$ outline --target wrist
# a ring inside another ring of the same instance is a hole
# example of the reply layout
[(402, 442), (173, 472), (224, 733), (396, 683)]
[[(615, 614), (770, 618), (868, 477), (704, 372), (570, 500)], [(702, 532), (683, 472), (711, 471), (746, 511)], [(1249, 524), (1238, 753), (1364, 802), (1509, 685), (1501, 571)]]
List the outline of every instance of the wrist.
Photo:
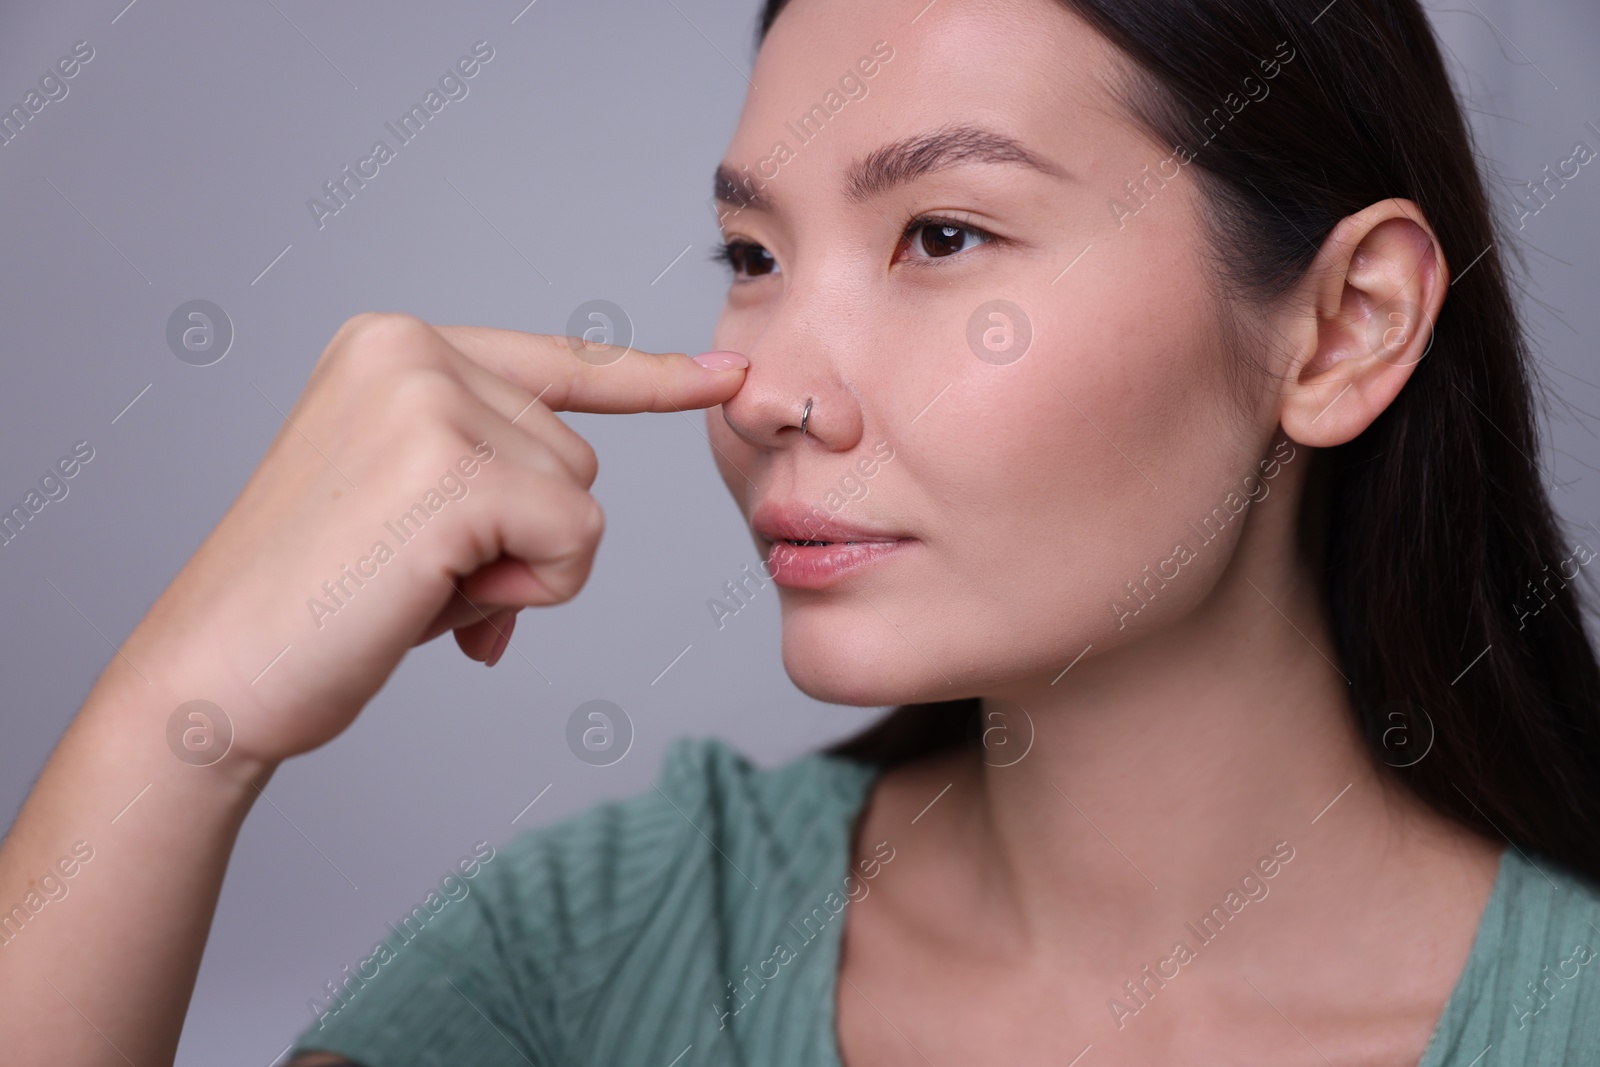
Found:
[(281, 761), (260, 756), (241, 743), (240, 724), (259, 714), (259, 704), (236, 682), (178, 664), (145, 659), (137, 666), (120, 655), (114, 658), (97, 682), (72, 730), (87, 732), (121, 768), (138, 772), (147, 782), (181, 790), (228, 808), (251, 803)]

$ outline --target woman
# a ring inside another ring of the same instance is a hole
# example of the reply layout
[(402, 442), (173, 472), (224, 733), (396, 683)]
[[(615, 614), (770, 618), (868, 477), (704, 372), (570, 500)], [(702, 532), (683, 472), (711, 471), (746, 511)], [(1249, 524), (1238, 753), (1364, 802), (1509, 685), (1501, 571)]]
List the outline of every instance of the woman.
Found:
[[(98, 844), (71, 923), (40, 923), (0, 951), (7, 1045), (21, 1062), (170, 1063), (238, 824), (277, 764), (340, 733), (413, 645), (451, 630), (468, 656), (494, 664), (520, 610), (575, 596), (601, 534), (593, 453), (552, 412), (705, 409), (714, 458), (782, 587), (784, 665), (815, 698), (897, 710), (836, 750), (761, 771), (716, 741), (676, 743), (655, 787), (465, 859), (449, 891), (327, 988), (292, 1064), (936, 1063), (1547, 1064), (1599, 1058), (1600, 678), (1571, 581), (1589, 548), (1560, 536), (1537, 465), (1527, 361), (1471, 145), (1426, 21), (1413, 1), (771, 1), (749, 96), (715, 186), (732, 280), (712, 352), (696, 358), (569, 350), (566, 340), (363, 314), (334, 336), (287, 424), (236, 503), (114, 658), (48, 764), (0, 855), (0, 890), (18, 899), (94, 824), (148, 784), (127, 830)], [(221, 759), (174, 760), (167, 731), (211, 730), (232, 729)], [(84, 960), (67, 985), (35, 981), (60, 959)], [(385, 525), (405, 513), (416, 525), (389, 545)]]

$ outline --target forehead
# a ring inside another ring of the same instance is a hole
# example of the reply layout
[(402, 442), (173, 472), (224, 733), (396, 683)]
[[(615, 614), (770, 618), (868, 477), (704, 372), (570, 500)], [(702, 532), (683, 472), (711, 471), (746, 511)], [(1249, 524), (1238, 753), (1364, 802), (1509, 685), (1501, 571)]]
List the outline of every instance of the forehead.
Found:
[(1066, 163), (1065, 153), (1087, 148), (1102, 156), (1114, 137), (1126, 143), (1139, 138), (1111, 91), (1128, 69), (1116, 50), (1085, 22), (1053, 0), (893, 0), (790, 0), (761, 47), (727, 159), (736, 164), (754, 165), (782, 143), (809, 172), (821, 166), (841, 167), (884, 143), (917, 131), (952, 125), (967, 125), (1000, 131)]

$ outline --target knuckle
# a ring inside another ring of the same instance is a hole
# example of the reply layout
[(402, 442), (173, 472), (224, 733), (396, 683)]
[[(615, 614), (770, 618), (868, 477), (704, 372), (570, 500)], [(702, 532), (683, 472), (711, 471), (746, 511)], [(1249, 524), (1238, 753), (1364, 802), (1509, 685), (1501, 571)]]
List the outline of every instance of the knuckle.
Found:
[(586, 494), (589, 505), (588, 514), (583, 518), (584, 539), (586, 545), (592, 547), (600, 538), (604, 532), (606, 519), (603, 508), (594, 497)]
[(383, 313), (368, 311), (353, 314), (345, 320), (334, 333), (330, 347), (337, 347), (342, 343), (346, 343), (372, 326), (374, 320), (380, 317)]
[(358, 335), (374, 327), (384, 319), (390, 313), (374, 311), (364, 311), (355, 314), (346, 319), (338, 331), (338, 335), (348, 337)]
[(423, 320), (412, 314), (401, 312), (364, 312), (353, 317), (349, 323), (357, 336), (390, 339), (402, 338), (432, 330)]
[(553, 570), (546, 572), (546, 584), (563, 602), (576, 597), (586, 583), (591, 572), (593, 556), (588, 553), (572, 557)]
[(394, 368), (397, 364), (431, 349), (436, 335), (429, 325), (415, 315), (391, 312), (365, 312), (352, 317), (342, 325), (330, 347), (330, 353), (336, 356), (340, 363), (361, 369)]
[(586, 489), (592, 485), (597, 477), (599, 464), (597, 452), (587, 440), (575, 434), (576, 442), (573, 449), (575, 465), (577, 469), (577, 473)]
[(559, 543), (553, 547), (558, 558), (570, 564), (582, 564), (580, 569), (587, 570), (586, 561), (592, 558), (603, 530), (605, 522), (603, 510), (593, 497), (585, 492), (565, 509), (564, 520), (560, 525)]
[(354, 314), (345, 320), (336, 332), (330, 348), (339, 351), (345, 351), (363, 344), (375, 334), (382, 332), (386, 321), (392, 313), (369, 311)]
[[(372, 435), (367, 466), (383, 473), (383, 483), (391, 486), (396, 494), (415, 496), (432, 488), (445, 476), (456, 472), (459, 459), (472, 450), (464, 435), (458, 431), (449, 417), (440, 413), (440, 404), (425, 398), (413, 401), (403, 398), (387, 401), (380, 415), (382, 430)], [(430, 405), (423, 411), (420, 405)]]
[(444, 420), (446, 414), (456, 411), (459, 387), (453, 377), (443, 371), (420, 369), (394, 375), (384, 393), (386, 406), (392, 418), (411, 425), (413, 429), (425, 429)]
[(545, 443), (535, 453), (541, 468), (544, 472), (575, 484), (578, 488), (586, 491), (592, 486), (598, 473), (598, 460), (592, 448), (579, 437), (573, 435), (568, 438)]

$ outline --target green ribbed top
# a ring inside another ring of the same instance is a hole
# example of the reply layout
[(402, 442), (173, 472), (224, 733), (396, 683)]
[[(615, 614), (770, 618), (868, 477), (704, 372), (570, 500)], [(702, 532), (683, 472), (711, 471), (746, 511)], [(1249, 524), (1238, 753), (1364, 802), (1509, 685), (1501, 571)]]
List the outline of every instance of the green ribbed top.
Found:
[[(369, 1067), (700, 1067), (707, 1064), (840, 1067), (834, 1003), (843, 915), (849, 902), (850, 836), (877, 772), (852, 762), (816, 753), (764, 770), (716, 739), (679, 739), (669, 746), (655, 787), (518, 835), (449, 892), (395, 925), (384, 946), (345, 979), (344, 1006), (307, 1026), (293, 1050), (333, 1050)], [(1600, 893), (1553, 865), (1507, 849), (1470, 955), (1419, 1067), (1502, 1067), (1600, 1062)]]

